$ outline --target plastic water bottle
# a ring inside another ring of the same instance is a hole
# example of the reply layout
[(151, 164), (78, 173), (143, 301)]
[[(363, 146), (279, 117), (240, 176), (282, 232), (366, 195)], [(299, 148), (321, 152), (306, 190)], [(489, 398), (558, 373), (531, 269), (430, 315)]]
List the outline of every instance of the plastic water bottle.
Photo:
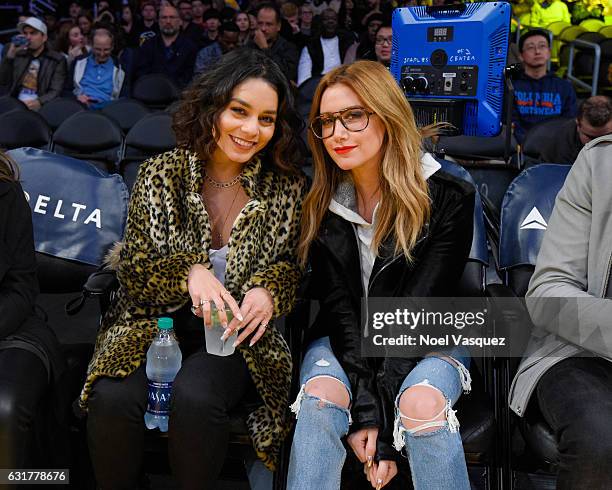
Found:
[(148, 401), (144, 419), (146, 427), (150, 429), (158, 428), (163, 432), (167, 432), (173, 382), (177, 373), (181, 367), (182, 355), (173, 331), (173, 319), (164, 317), (158, 319), (158, 333), (147, 352), (146, 372), (148, 380)]

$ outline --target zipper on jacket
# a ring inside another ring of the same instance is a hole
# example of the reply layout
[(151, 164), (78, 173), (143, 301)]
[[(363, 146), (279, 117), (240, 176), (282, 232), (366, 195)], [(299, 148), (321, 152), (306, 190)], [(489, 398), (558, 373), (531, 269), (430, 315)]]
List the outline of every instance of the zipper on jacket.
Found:
[(360, 243), (356, 225), (355, 223), (351, 223), (352, 228), (355, 236), (358, 254), (360, 267), (360, 280), (362, 283), (362, 291), (364, 292), (365, 312), (364, 337), (368, 338), (369, 334), (368, 319), (369, 315), (368, 308), (368, 302), (367, 300), (369, 291), (364, 283), (363, 276), (363, 264)]
[(606, 299), (609, 292), (608, 290), (610, 285), (609, 281), (612, 265), (612, 252), (609, 257), (607, 271), (605, 276), (602, 290), (603, 292), (602, 297)]

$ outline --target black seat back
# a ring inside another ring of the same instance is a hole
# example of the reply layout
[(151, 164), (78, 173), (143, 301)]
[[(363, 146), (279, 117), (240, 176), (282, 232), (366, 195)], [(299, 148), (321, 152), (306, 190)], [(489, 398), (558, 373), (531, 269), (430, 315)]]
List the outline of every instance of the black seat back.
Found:
[(124, 159), (121, 163), (121, 172), (130, 190), (134, 183), (140, 163), (144, 160), (148, 158), (172, 149), (176, 146), (176, 138), (172, 128), (172, 115), (166, 112), (157, 112), (146, 116), (136, 123), (126, 136), (125, 153)]
[(134, 99), (121, 98), (106, 105), (101, 111), (103, 113), (115, 120), (119, 125), (125, 134), (141, 119), (151, 112), (143, 103), (142, 103)]
[(51, 130), (42, 116), (35, 112), (27, 110), (14, 110), (0, 115), (0, 147), (7, 149), (13, 149), (23, 147), (31, 147), (43, 149), (48, 149), (51, 142)]
[(145, 75), (136, 80), (132, 89), (132, 97), (140, 101), (150, 108), (155, 109), (164, 109), (173, 102), (179, 99), (180, 95), (180, 90), (172, 80), (166, 74), (153, 74)]
[(54, 131), (67, 119), (75, 113), (85, 111), (85, 107), (73, 97), (63, 97), (54, 99), (43, 105), (39, 111), (39, 113), (47, 122), (53, 131)]
[(527, 156), (539, 160), (541, 159), (540, 151), (544, 148), (549, 148), (557, 144), (556, 139), (558, 138), (559, 130), (565, 126), (568, 122), (568, 118), (553, 118), (555, 119), (546, 120), (535, 125), (526, 133), (523, 145), (523, 153)]
[(72, 156), (76, 158), (97, 162), (102, 168), (111, 171), (115, 171), (116, 167), (122, 156), (123, 150), (123, 134), (118, 124), (112, 119), (101, 113), (87, 111), (75, 113), (62, 123), (55, 133), (53, 150), (57, 153)]
[(10, 96), (2, 96), (0, 99), (0, 115), (14, 110), (26, 110), (27, 108), (22, 102), (15, 98)]

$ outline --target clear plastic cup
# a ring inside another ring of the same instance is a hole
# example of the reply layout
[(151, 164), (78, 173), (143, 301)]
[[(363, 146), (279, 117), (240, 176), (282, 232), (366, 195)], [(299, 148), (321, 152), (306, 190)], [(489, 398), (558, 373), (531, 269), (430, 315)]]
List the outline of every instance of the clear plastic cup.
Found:
[[(224, 340), (220, 340), (226, 330), (219, 319), (218, 311), (213, 303), (211, 303), (211, 313), (212, 327), (210, 328), (205, 327), (206, 351), (211, 354), (219, 356), (228, 356), (234, 353), (235, 349), (233, 345), (237, 338), (238, 332), (236, 331), (229, 337)], [(233, 318), (233, 314), (230, 308), (225, 307), (225, 311), (227, 316), (228, 326)]]

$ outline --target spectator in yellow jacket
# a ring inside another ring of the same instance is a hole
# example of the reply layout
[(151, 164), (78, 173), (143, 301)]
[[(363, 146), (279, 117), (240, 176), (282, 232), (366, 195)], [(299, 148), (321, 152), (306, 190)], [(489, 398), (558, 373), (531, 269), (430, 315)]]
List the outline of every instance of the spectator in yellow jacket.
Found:
[(567, 5), (561, 0), (542, 0), (544, 1), (535, 0), (531, 12), (531, 20), (530, 25), (534, 27), (546, 27), (553, 22), (561, 21), (571, 24), (571, 17)]

